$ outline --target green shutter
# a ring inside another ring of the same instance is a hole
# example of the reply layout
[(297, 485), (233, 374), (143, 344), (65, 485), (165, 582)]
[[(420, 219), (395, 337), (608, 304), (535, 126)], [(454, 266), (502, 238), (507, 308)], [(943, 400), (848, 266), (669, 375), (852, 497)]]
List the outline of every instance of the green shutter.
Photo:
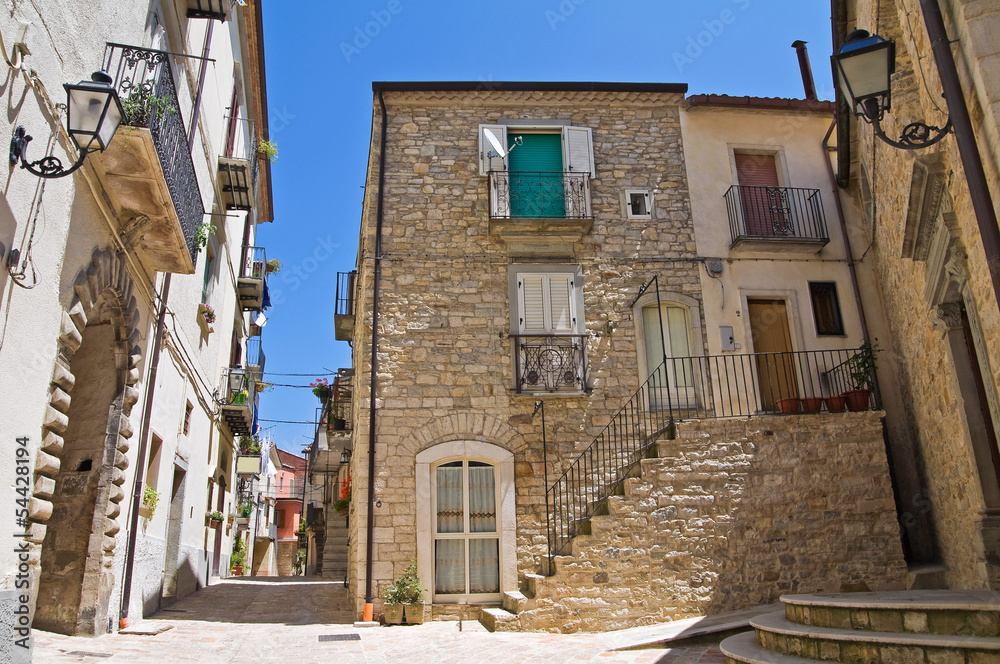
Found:
[(518, 217), (565, 218), (565, 193), (563, 179), (563, 155), (561, 134), (518, 134), (516, 129), (508, 127), (508, 137), (522, 136), (523, 143), (509, 152), (511, 216)]

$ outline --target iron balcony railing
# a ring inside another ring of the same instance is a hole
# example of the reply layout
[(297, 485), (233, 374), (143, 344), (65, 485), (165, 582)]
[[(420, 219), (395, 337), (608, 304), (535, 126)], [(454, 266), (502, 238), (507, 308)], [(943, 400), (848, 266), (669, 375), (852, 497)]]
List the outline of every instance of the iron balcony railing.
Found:
[(187, 246), (193, 261), (196, 254), (195, 239), (198, 227), (204, 218), (204, 207), (181, 113), (170, 56), (167, 52), (114, 43), (107, 43), (102, 68), (114, 78), (113, 84), (121, 99), (125, 114), (123, 124), (149, 129), (160, 163), (171, 199), (180, 223)]
[(526, 172), (490, 171), (489, 176), (491, 207), (491, 218), (500, 219), (516, 218), (535, 219), (591, 219), (592, 215), (589, 172)]
[(515, 364), (515, 392), (582, 392), (588, 390), (588, 382), (586, 358), (586, 335), (510, 335), (513, 340)]
[(725, 195), (733, 242), (750, 239), (814, 241), (825, 243), (829, 241), (820, 191), (816, 189), (760, 186), (732, 185)]
[[(780, 412), (802, 412), (841, 411), (848, 407), (858, 410), (880, 407), (880, 401), (875, 374), (866, 368), (863, 349), (669, 358), (657, 368), (589, 446), (546, 491), (548, 556), (561, 555), (605, 499), (615, 493), (652, 446), (679, 420), (740, 417)], [(849, 398), (856, 389), (861, 400), (852, 407)]]
[(248, 338), (246, 345), (247, 367), (255, 372), (257, 380), (259, 381), (264, 371), (266, 357), (262, 347), (261, 336)]
[(224, 154), (219, 159), (220, 186), (227, 209), (250, 210), (255, 205), (259, 172), (258, 143), (255, 136), (254, 123), (248, 118), (226, 117), (228, 134)]
[(347, 272), (338, 272), (336, 284), (336, 302), (335, 315), (342, 316), (354, 316), (356, 303), (356, 292), (357, 270)]
[(219, 404), (225, 406), (243, 406), (252, 409), (256, 401), (257, 396), (256, 385), (256, 378), (253, 371), (243, 367), (230, 367), (223, 370), (222, 381), (216, 397)]
[(240, 274), (240, 278), (265, 280), (266, 276), (266, 256), (264, 247), (245, 246), (244, 249), (244, 260), (243, 258)]

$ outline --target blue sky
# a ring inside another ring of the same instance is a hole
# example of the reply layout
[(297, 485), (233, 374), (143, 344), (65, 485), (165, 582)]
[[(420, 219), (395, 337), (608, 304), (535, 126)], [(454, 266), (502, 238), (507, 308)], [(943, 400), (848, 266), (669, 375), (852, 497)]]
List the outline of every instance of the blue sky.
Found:
[[(618, 1), (604, 0), (513, 0), (506, 2), (423, 0), (354, 0), (350, 2), (271, 0), (263, 4), (270, 136), (280, 146), (279, 159), (272, 167), (275, 221), (258, 234), (268, 257), (283, 260), (283, 270), (269, 281), (274, 304), (263, 334), (267, 379), (278, 384), (308, 385), (311, 379), (352, 363), (348, 343), (335, 341), (333, 319), (336, 272), (354, 269), (371, 124), (372, 80), (394, 80), (679, 82), (689, 84), (689, 94), (705, 93), (802, 98), (802, 85), (792, 41), (807, 41), (820, 99), (832, 99), (830, 65), (831, 37), (829, 2), (778, 0)], [(312, 422), (318, 402), (309, 390), (278, 386), (261, 398), (262, 419)], [(312, 440), (312, 426), (263, 422), (281, 448), (297, 453)]]

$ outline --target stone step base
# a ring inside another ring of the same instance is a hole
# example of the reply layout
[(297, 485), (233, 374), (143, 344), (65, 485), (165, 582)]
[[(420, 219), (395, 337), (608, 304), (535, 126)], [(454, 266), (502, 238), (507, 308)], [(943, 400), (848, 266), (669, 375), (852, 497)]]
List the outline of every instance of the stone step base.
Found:
[(518, 614), (522, 612), (536, 608), (535, 599), (527, 597), (519, 591), (507, 591), (503, 593), (502, 602), (502, 608), (513, 614)]
[(726, 657), (726, 664), (816, 664), (817, 660), (771, 652), (761, 647), (757, 640), (756, 633), (751, 631), (728, 637), (721, 642), (720, 648)]
[(773, 652), (825, 661), (852, 662), (946, 662), (958, 655), (962, 658), (957, 661), (1000, 661), (1000, 638), (990, 638), (864, 631), (811, 626), (790, 622), (781, 611), (753, 618), (751, 622), (757, 633), (757, 640), (762, 647)]
[(506, 631), (520, 631), (520, 622), (518, 616), (502, 608), (486, 608), (482, 610), (479, 621), (489, 632)]

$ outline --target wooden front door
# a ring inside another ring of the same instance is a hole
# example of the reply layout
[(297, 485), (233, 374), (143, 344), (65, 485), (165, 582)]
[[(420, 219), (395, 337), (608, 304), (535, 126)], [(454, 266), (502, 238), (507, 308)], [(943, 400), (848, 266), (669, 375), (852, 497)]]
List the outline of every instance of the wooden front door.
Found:
[(755, 360), (761, 407), (765, 410), (775, 410), (777, 399), (798, 397), (796, 373), (786, 306), (784, 300), (748, 300), (748, 309)]

